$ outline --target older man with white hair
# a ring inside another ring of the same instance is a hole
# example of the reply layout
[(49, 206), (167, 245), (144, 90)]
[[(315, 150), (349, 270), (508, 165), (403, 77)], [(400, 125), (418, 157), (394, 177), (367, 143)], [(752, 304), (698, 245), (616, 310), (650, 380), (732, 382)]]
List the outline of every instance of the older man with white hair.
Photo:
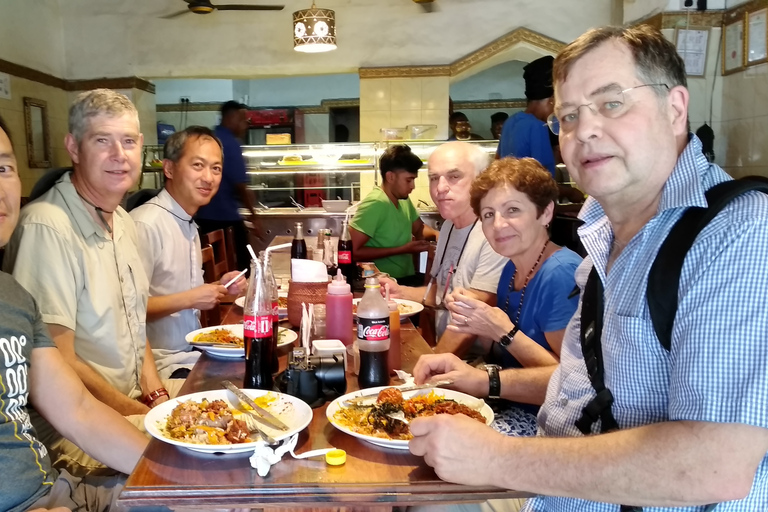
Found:
[(441, 229), (437, 248), (432, 268), (430, 286), (413, 288), (391, 284), (391, 295), (420, 302), (438, 309), (436, 317), (436, 332), (439, 339), (435, 352), (449, 352), (464, 356), (470, 353), (475, 339), (474, 335), (446, 330), (450, 315), (443, 303), (447, 294), (459, 287), (468, 290), (478, 299), (495, 306), (497, 284), (502, 270), (507, 260), (492, 249), (485, 237), (480, 224), (470, 204), (469, 190), (472, 182), (489, 164), (489, 155), (478, 146), (464, 142), (453, 141), (439, 146), (431, 155), (428, 161), (428, 177), (431, 197), (445, 221)]

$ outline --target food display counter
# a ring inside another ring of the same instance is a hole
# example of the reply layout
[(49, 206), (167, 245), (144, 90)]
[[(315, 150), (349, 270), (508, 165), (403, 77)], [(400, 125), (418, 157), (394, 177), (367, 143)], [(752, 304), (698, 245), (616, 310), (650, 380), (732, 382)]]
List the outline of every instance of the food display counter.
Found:
[[(305, 236), (315, 236), (318, 229), (331, 229), (333, 236), (340, 233), (344, 212), (326, 212), (322, 206), (323, 199), (342, 199), (355, 203), (359, 201), (380, 182), (378, 160), (390, 144), (406, 144), (426, 163), (433, 150), (445, 142), (441, 141), (405, 141), (393, 140), (380, 142), (242, 146), (249, 182), (248, 187), (253, 195), (253, 203), (267, 237), (261, 243), (269, 243), (274, 236), (293, 235), (295, 222), (303, 222)], [(162, 187), (162, 146), (144, 146), (144, 168), (141, 187)], [(413, 193), (411, 198), (425, 223), (438, 230), (443, 221), (426, 192), (426, 177), (422, 177), (421, 197)], [(495, 154), (498, 141), (471, 141), (491, 155)], [(421, 171), (426, 172), (426, 164)]]

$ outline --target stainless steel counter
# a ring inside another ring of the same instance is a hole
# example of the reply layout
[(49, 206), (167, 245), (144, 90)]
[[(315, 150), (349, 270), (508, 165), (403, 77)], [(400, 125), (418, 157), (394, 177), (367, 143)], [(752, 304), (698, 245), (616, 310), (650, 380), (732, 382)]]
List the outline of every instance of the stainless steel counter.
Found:
[[(330, 229), (333, 236), (340, 236), (342, 224), (346, 214), (342, 212), (327, 212), (322, 208), (306, 208), (302, 210), (295, 208), (271, 208), (266, 210), (257, 210), (257, 214), (266, 233), (265, 243), (269, 244), (275, 236), (294, 236), (295, 222), (303, 222), (304, 237), (316, 236), (319, 229)], [(439, 230), (443, 220), (437, 211), (420, 211), (420, 216), (424, 223), (433, 228)]]

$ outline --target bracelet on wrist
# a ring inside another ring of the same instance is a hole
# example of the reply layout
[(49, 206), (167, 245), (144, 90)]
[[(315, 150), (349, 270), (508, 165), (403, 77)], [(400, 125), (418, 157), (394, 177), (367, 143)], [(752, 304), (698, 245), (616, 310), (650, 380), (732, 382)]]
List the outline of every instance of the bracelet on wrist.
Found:
[(149, 393), (141, 398), (141, 402), (145, 405), (151, 408), (153, 407), (153, 403), (163, 396), (169, 397), (169, 393), (163, 386)]

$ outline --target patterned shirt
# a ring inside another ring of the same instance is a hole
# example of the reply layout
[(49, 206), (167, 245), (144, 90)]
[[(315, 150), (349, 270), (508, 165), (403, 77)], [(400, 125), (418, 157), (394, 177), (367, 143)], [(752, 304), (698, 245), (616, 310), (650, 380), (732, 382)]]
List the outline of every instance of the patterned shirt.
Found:
[[(664, 421), (698, 421), (747, 424), (768, 429), (768, 347), (764, 341), (768, 326), (768, 310), (762, 300), (768, 287), (768, 274), (764, 266), (768, 258), (768, 196), (754, 191), (733, 200), (699, 235), (684, 262), (679, 284), (678, 307), (669, 353), (661, 345), (654, 332), (645, 296), (650, 267), (667, 234), (688, 206), (706, 206), (705, 190), (729, 178), (721, 168), (707, 162), (698, 139), (693, 136), (664, 187), (657, 214), (627, 244), (606, 276), (606, 266), (613, 234), (610, 222), (596, 200), (589, 198), (580, 215), (585, 222), (578, 232), (589, 255), (577, 270), (576, 281), (582, 292), (593, 263), (605, 287), (605, 313), (602, 339), (606, 385), (614, 395), (613, 413), (622, 430)], [(566, 330), (559, 369), (553, 374), (539, 417), (540, 433), (548, 436), (571, 437), (582, 435), (573, 424), (595, 393), (588, 379), (579, 343), (581, 304)], [(743, 500), (726, 502), (716, 507), (717, 512), (768, 509), (768, 455), (758, 467), (751, 493)], [(617, 512), (620, 506), (562, 498), (542, 496), (529, 500), (524, 511), (564, 511)], [(645, 507), (644, 512), (668, 511), (703, 511), (704, 507), (671, 508)], [(599, 424), (594, 424), (592, 432), (599, 432)]]

